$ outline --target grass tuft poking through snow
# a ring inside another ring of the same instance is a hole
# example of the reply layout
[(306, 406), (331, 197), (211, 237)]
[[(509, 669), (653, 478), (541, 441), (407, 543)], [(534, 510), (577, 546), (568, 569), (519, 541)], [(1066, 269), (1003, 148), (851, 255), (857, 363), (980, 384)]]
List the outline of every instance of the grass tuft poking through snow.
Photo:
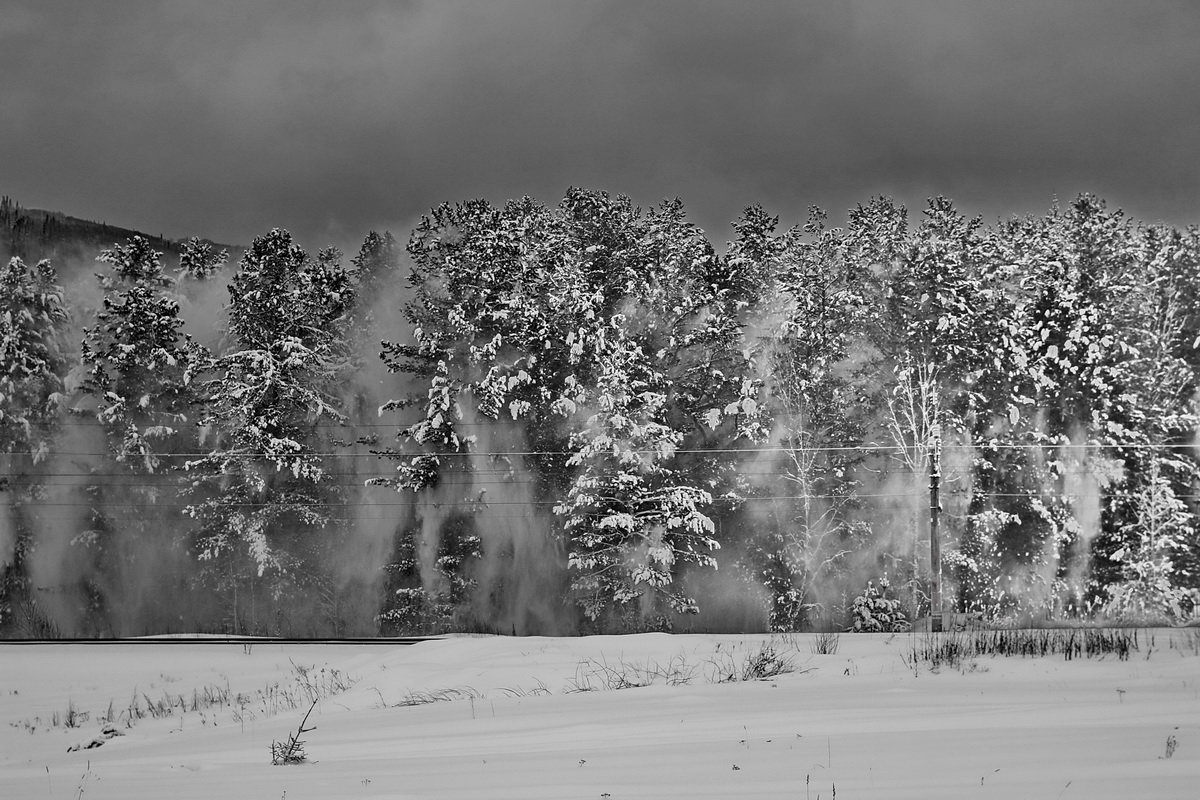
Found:
[[(126, 706), (117, 712), (111, 698), (106, 710), (95, 718), (102, 723), (124, 723), (126, 728), (132, 728), (135, 722), (149, 717), (156, 720), (184, 714), (218, 710), (231, 710), (235, 721), (240, 723), (302, 708), (305, 704), (326, 699), (342, 693), (353, 687), (357, 681), (344, 671), (328, 667), (304, 666), (289, 660), (292, 666), (291, 680), (274, 682), (252, 692), (233, 692), (227, 682), (223, 685), (211, 684), (176, 694), (163, 690), (155, 697), (145, 690), (134, 689)], [(48, 722), (37, 716), (10, 725), (23, 727), (31, 734), (41, 729), (78, 728), (90, 721), (91, 713), (77, 709), (74, 699), (68, 699), (66, 711), (52, 711)]]
[(737, 646), (727, 647), (718, 646), (715, 654), (710, 660), (710, 681), (714, 683), (726, 683), (748, 681), (766, 680), (797, 671), (794, 658), (796, 646), (794, 637), (773, 637), (761, 642), (756, 649), (741, 655), (737, 653)]
[(838, 633), (834, 632), (823, 632), (814, 634), (810, 645), (810, 649), (813, 654), (824, 655), (834, 655), (837, 653), (840, 641), (840, 637)]
[(483, 695), (472, 687), (468, 686), (430, 691), (409, 691), (404, 699), (395, 704), (395, 707), (400, 707), (424, 705), (439, 702), (448, 702), (460, 700), (472, 700), (482, 698)]
[[(565, 691), (569, 693), (638, 688), (658, 684), (669, 686), (684, 686), (692, 683), (700, 669), (679, 654), (664, 662), (649, 660), (635, 662), (622, 659), (612, 663), (603, 657), (585, 659), (577, 664), (575, 677), (568, 682)], [(714, 653), (707, 661), (706, 680), (710, 683), (727, 683), (766, 680), (797, 671), (794, 659), (795, 641), (784, 637), (772, 637), (752, 650), (739, 652), (739, 645), (718, 644)]]
[(664, 663), (648, 660), (642, 663), (630, 662), (623, 659), (610, 663), (605, 657), (584, 659), (577, 665), (575, 677), (567, 683), (566, 689), (568, 693), (604, 690), (619, 690), (649, 686), (660, 682), (668, 686), (679, 686), (691, 683), (697, 670), (694, 665), (690, 665), (682, 655), (676, 655)]
[[(914, 671), (923, 666), (934, 671), (944, 668), (962, 669), (974, 659), (984, 656), (1004, 656), (1037, 657), (1060, 656), (1069, 661), (1078, 658), (1102, 658), (1113, 654), (1121, 661), (1127, 661), (1133, 652), (1139, 651), (1139, 631), (1134, 629), (1055, 628), (1042, 629), (953, 630), (942, 632), (927, 632), (918, 638), (914, 635), (905, 657), (905, 664)], [(1148, 641), (1150, 652), (1155, 647), (1152, 633)]]

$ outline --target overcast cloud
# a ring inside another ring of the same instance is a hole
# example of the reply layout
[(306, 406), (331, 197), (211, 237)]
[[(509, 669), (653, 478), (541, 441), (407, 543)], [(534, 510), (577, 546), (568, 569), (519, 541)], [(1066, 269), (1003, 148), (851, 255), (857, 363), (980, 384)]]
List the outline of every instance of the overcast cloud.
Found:
[(483, 197), (496, 201), (527, 194), (554, 204), (570, 184), (602, 188), (648, 204), (677, 195), (718, 244), (728, 238), (728, 223), (749, 203), (760, 202), (788, 224), (801, 221), (809, 204), (822, 205), (838, 223), (849, 206), (887, 193), (917, 209), (928, 195), (943, 194), (986, 218), (1046, 210), (1053, 199), (1093, 190), (1142, 220), (1200, 223), (1200, 4), (1192, 2), (962, 2), (649, 2), (534, 0), (359, 2), (210, 0), (79, 2), (3, 0), (0, 39), (0, 189), (23, 203), (178, 237), (195, 234), (241, 244), (274, 226), (288, 227), (310, 246), (355, 241), (373, 227), (405, 236), (417, 216), (441, 201)]

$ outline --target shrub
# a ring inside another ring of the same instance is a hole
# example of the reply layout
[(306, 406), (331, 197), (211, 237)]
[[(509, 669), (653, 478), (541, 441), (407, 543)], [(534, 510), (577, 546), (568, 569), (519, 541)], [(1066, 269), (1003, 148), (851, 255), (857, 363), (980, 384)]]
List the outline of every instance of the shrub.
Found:
[(851, 610), (853, 619), (852, 632), (901, 632), (910, 629), (910, 624), (901, 608), (900, 600), (886, 596), (889, 583), (886, 575), (881, 578), (877, 588), (873, 581), (869, 581), (863, 593), (854, 599)]
[(315, 699), (299, 725), (295, 733), (290, 733), (285, 742), (271, 741), (272, 765), (287, 765), (303, 763), (308, 759), (304, 749), (305, 742), (299, 737), (303, 734), (315, 730), (315, 726), (308, 729), (304, 726), (317, 702)]

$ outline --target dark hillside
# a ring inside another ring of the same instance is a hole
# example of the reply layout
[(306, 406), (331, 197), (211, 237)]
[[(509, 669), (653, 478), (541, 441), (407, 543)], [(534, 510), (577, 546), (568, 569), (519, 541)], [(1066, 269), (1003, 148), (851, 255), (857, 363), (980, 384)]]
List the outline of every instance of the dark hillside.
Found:
[[(113, 225), (71, 217), (59, 212), (24, 208), (12, 198), (4, 195), (0, 200), (0, 258), (6, 262), (15, 255), (28, 263), (50, 258), (64, 280), (70, 280), (78, 268), (90, 268), (101, 251), (136, 235), (147, 238), (153, 248), (164, 253), (168, 264), (177, 260), (182, 248), (182, 241), (168, 239)], [(234, 259), (240, 256), (242, 248), (217, 244), (217, 248), (226, 247)]]

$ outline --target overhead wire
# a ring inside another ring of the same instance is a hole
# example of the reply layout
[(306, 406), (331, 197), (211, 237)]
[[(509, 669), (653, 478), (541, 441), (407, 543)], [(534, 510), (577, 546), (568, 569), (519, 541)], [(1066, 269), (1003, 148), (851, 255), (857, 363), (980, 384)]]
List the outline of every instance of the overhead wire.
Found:
[[(49, 490), (76, 490), (88, 487), (129, 490), (177, 488), (189, 478), (194, 484), (223, 477), (219, 474), (181, 470), (177, 466), (160, 473), (100, 471), (34, 471), (7, 484), (9, 488), (37, 488)], [(300, 453), (232, 453), (233, 458), (259, 458), (268, 462), (298, 458), (350, 459), (371, 458), (379, 460), (381, 473), (388, 462), (426, 455), (450, 459), (466, 458), (487, 462), (522, 457), (575, 456), (570, 450), (507, 450), (398, 453), (332, 451)], [(687, 448), (671, 450), (673, 455), (738, 456), (857, 453), (892, 455), (927, 450), (926, 445), (859, 444), (853, 445)], [(471, 466), (469, 471), (439, 475), (439, 487), (462, 488), (472, 494), (482, 489), (531, 486), (540, 482), (538, 478), (516, 472), (510, 467)], [(811, 494), (751, 495), (738, 498), (738, 502), (754, 503), (811, 500), (872, 500), (923, 497), (923, 487), (910, 492), (855, 492)], [(1039, 451), (1085, 450), (1106, 447), (1095, 443), (981, 443), (971, 445), (941, 444), (943, 463), (951, 452), (973, 453), (980, 450)], [(220, 504), (228, 508), (261, 508), (282, 506), (326, 508), (412, 508), (428, 504), (422, 499), (389, 501), (361, 499), (357, 502), (318, 502), (303, 504), (273, 502)], [(106, 509), (193, 508), (204, 502), (156, 502), (151, 504), (100, 500), (85, 503), (40, 497), (33, 505), (60, 508), (81, 507)], [(319, 488), (397, 491), (391, 486), (366, 484), (368, 480), (389, 480), (387, 474), (335, 471), (314, 482)], [(1069, 499), (1091, 497), (1093, 493), (1052, 491), (990, 492), (973, 487), (968, 490), (988, 498), (1029, 498), (1044, 494)], [(563, 501), (462, 499), (441, 505), (469, 505), (476, 508), (498, 506), (557, 506)], [(785, 483), (789, 478), (786, 470), (766, 468), (754, 469), (741, 465), (737, 474), (750, 479), (773, 477)], [(1132, 443), (1113, 447), (1177, 451), (1197, 449), (1189, 443)], [(170, 460), (220, 458), (226, 455), (219, 452), (164, 453), (159, 457)], [(92, 459), (111, 458), (112, 453), (89, 450), (55, 451), (56, 456)], [(941, 469), (948, 491), (958, 479), (977, 475), (974, 469)], [(1055, 477), (1096, 475), (1095, 470), (1080, 468), (1054, 471)], [(923, 478), (923, 473), (895, 470), (889, 476)], [(1200, 495), (1175, 495), (1182, 500), (1200, 500)], [(657, 450), (639, 449), (625, 452), (655, 454)]]
[[(364, 452), (330, 451), (289, 452), (243, 451), (173, 452), (158, 454), (161, 458), (218, 458), (226, 456), (269, 459), (310, 458), (401, 458), (425, 456), (444, 458), (493, 458), (539, 456), (578, 455), (577, 450), (547, 450), (524, 449), (503, 451), (474, 451), (470, 450), (401, 452), (372, 451)], [(904, 452), (929, 450), (928, 445), (847, 445), (843, 446), (781, 446), (725, 448), (681, 448), (669, 450), (674, 455), (866, 452)], [(942, 452), (949, 450), (977, 451), (982, 450), (1087, 450), (1091, 449), (1172, 450), (1194, 450), (1200, 455), (1200, 443), (1056, 444), (997, 444), (982, 443), (967, 445), (942, 445)], [(85, 457), (109, 457), (112, 453), (95, 451), (57, 450), (53, 453), (62, 456)], [(632, 448), (621, 452), (654, 455), (660, 450), (649, 448)]]

